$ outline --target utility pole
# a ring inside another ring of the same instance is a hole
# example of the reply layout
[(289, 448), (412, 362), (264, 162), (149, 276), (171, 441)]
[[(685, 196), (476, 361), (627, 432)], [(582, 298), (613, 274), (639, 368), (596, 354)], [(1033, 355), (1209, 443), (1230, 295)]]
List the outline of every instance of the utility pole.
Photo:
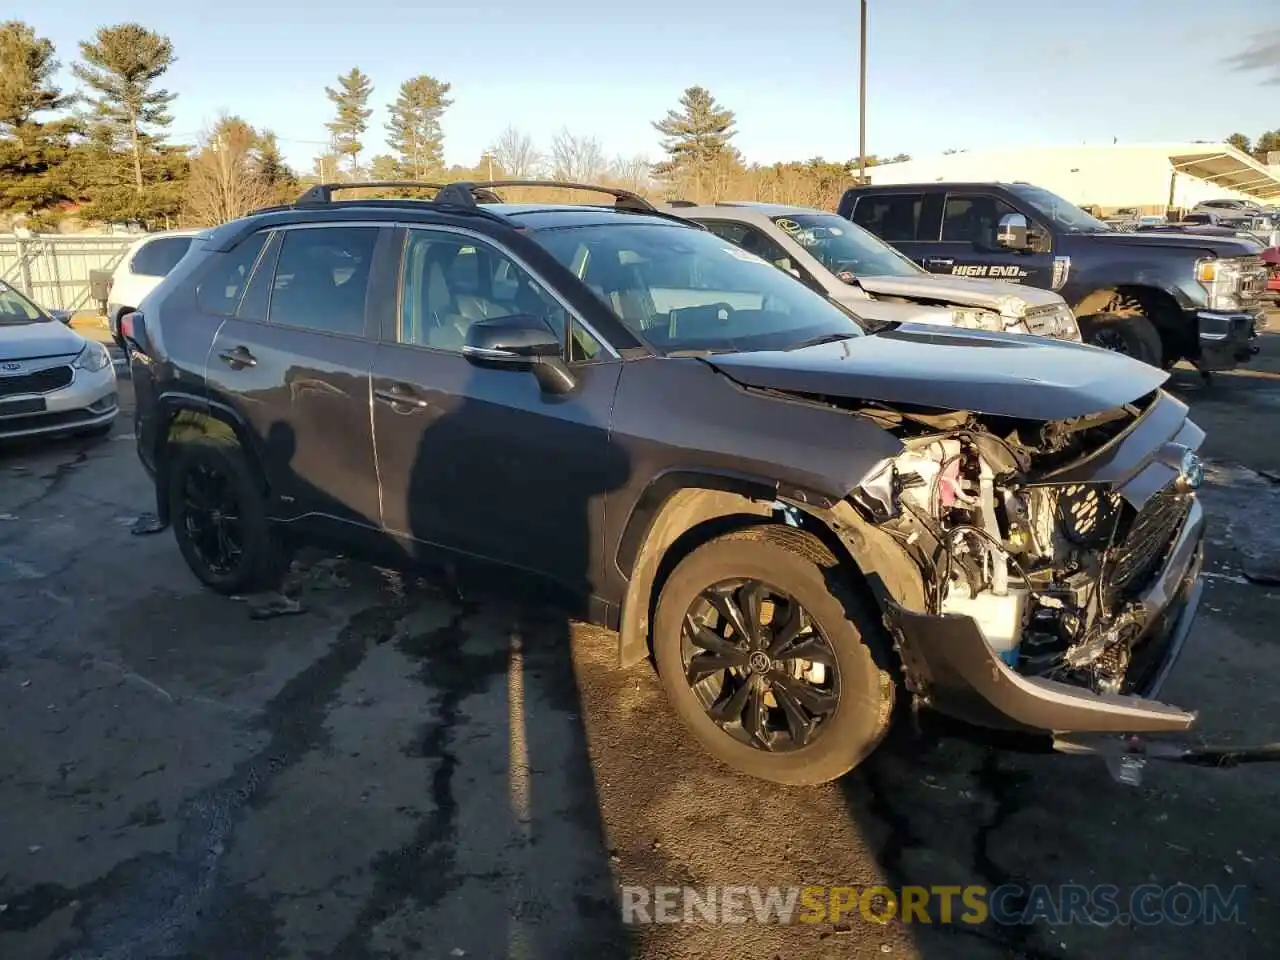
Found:
[(866, 80), (867, 38), (867, 0), (860, 0), (860, 75), (859, 98), (859, 182), (861, 186), (866, 184)]

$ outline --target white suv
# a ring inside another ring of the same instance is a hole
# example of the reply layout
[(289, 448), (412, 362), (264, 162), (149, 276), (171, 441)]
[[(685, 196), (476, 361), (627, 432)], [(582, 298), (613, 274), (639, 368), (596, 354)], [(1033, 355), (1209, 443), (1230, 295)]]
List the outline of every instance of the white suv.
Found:
[(126, 252), (112, 274), (108, 295), (107, 317), (110, 330), (117, 343), (123, 347), (119, 326), (121, 316), (138, 308), (146, 295), (151, 292), (184, 256), (198, 230), (174, 230), (147, 234), (136, 241)]

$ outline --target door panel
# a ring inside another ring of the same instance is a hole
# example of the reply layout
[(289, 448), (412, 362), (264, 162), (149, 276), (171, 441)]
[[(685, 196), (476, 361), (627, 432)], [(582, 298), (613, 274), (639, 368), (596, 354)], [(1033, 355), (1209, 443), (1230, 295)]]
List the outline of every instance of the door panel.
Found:
[(374, 428), (386, 529), (417, 541), (547, 574), (573, 588), (585, 588), (593, 577), (595, 558), (588, 531), (599, 528), (593, 519), (602, 514), (603, 495), (610, 485), (608, 419), (621, 365), (618, 361), (574, 367), (579, 387), (565, 397), (545, 394), (530, 371), (477, 366), (459, 354), (388, 343), (378, 348), (373, 378)]
[[(290, 520), (316, 514), (377, 528), (381, 522), (370, 416), (369, 377), (377, 344), (368, 335), (367, 284), (379, 236), (388, 234), (375, 227), (325, 226), (281, 231), (270, 243), (236, 315), (222, 323), (205, 363), (209, 384), (233, 405), (255, 433), (273, 495), (273, 510), (279, 518)], [(256, 314), (263, 298), (253, 294), (267, 284), (266, 320), (244, 318), (245, 311)]]
[(996, 244), (996, 234), (1000, 218), (1005, 214), (1021, 212), (1002, 199), (988, 194), (948, 192), (943, 210), (940, 240), (925, 251), (923, 265), (932, 272), (1006, 281), (1050, 288), (1053, 258), (1047, 253), (1008, 250)]
[[(621, 364), (590, 335), (531, 272), (507, 252), (475, 235), (441, 229), (408, 230), (405, 239), (398, 317), (381, 323), (396, 338), (377, 347), (372, 380), (373, 424), (384, 526), (425, 556), (438, 547), (546, 574), (577, 591), (588, 591), (599, 567), (595, 538), (604, 492), (622, 481), (612, 476), (609, 418)], [(544, 393), (531, 370), (470, 360), (461, 354), (471, 323), (516, 314), (539, 316), (560, 334), (572, 356), (577, 387), (567, 395)]]

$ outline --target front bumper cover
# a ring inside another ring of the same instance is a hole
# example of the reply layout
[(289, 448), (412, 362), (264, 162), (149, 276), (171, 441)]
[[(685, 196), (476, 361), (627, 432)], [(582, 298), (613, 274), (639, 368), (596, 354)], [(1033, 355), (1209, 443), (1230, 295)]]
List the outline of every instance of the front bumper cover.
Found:
[(1133, 642), (1132, 693), (1102, 695), (1074, 685), (1016, 674), (993, 652), (973, 618), (959, 615), (934, 615), (907, 610), (889, 599), (884, 605), (889, 628), (896, 638), (913, 691), (929, 707), (977, 726), (1026, 733), (1144, 733), (1185, 731), (1193, 725), (1197, 715), (1154, 699), (1181, 653), (1195, 616), (1203, 586), (1199, 573), (1203, 555), (1204, 515), (1199, 503), (1194, 501), (1159, 577), (1139, 599), (1146, 612), (1146, 629)]
[[(98, 372), (75, 368), (71, 384), (46, 393), (16, 394), (0, 398), (0, 440), (39, 435), (67, 433), (102, 426), (114, 420), (118, 412), (117, 380), (113, 365), (109, 364)], [(28, 410), (29, 401), (42, 401), (40, 410)], [(72, 357), (63, 361), (70, 365)]]
[(1199, 367), (1204, 370), (1228, 370), (1248, 361), (1260, 351), (1259, 332), (1266, 327), (1265, 312), (1260, 308), (1254, 311), (1225, 312), (1202, 310), (1195, 311), (1195, 319), (1199, 342)]

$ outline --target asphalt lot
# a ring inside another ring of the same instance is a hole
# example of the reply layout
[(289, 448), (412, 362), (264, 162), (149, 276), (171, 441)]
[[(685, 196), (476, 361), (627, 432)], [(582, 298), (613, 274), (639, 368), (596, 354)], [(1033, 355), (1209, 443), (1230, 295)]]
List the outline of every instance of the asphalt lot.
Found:
[[(246, 605), (202, 590), (181, 561), (171, 535), (132, 536), (130, 526), (151, 504), (151, 486), (136, 460), (127, 414), (107, 440), (25, 444), (0, 450), (0, 958), (142, 958), (603, 957), (805, 958), (886, 956), (934, 958), (1083, 957), (1177, 958), (1274, 956), (1280, 947), (1280, 766), (1266, 765), (1219, 771), (1152, 763), (1140, 788), (1115, 784), (1097, 759), (1015, 755), (960, 742), (882, 752), (840, 784), (793, 790), (741, 778), (706, 759), (670, 717), (651, 669), (610, 670), (611, 636), (512, 595), (505, 583), (461, 584), (405, 578), (331, 558), (303, 565), (292, 583), (305, 613), (266, 621), (250, 620)], [(1208, 432), (1209, 482), (1202, 495), (1212, 522), (1206, 597), (1192, 642), (1164, 692), (1169, 701), (1201, 709), (1205, 740), (1280, 741), (1280, 704), (1273, 692), (1280, 656), (1280, 589), (1249, 582), (1242, 569), (1280, 553), (1277, 527), (1280, 481), (1280, 336), (1249, 369), (1202, 385), (1194, 374), (1177, 373), (1174, 384)], [(1243, 922), (1208, 925), (877, 925), (801, 926), (694, 924), (623, 926), (617, 890), (623, 885), (864, 884), (916, 884), (1184, 884), (1245, 889)]]

